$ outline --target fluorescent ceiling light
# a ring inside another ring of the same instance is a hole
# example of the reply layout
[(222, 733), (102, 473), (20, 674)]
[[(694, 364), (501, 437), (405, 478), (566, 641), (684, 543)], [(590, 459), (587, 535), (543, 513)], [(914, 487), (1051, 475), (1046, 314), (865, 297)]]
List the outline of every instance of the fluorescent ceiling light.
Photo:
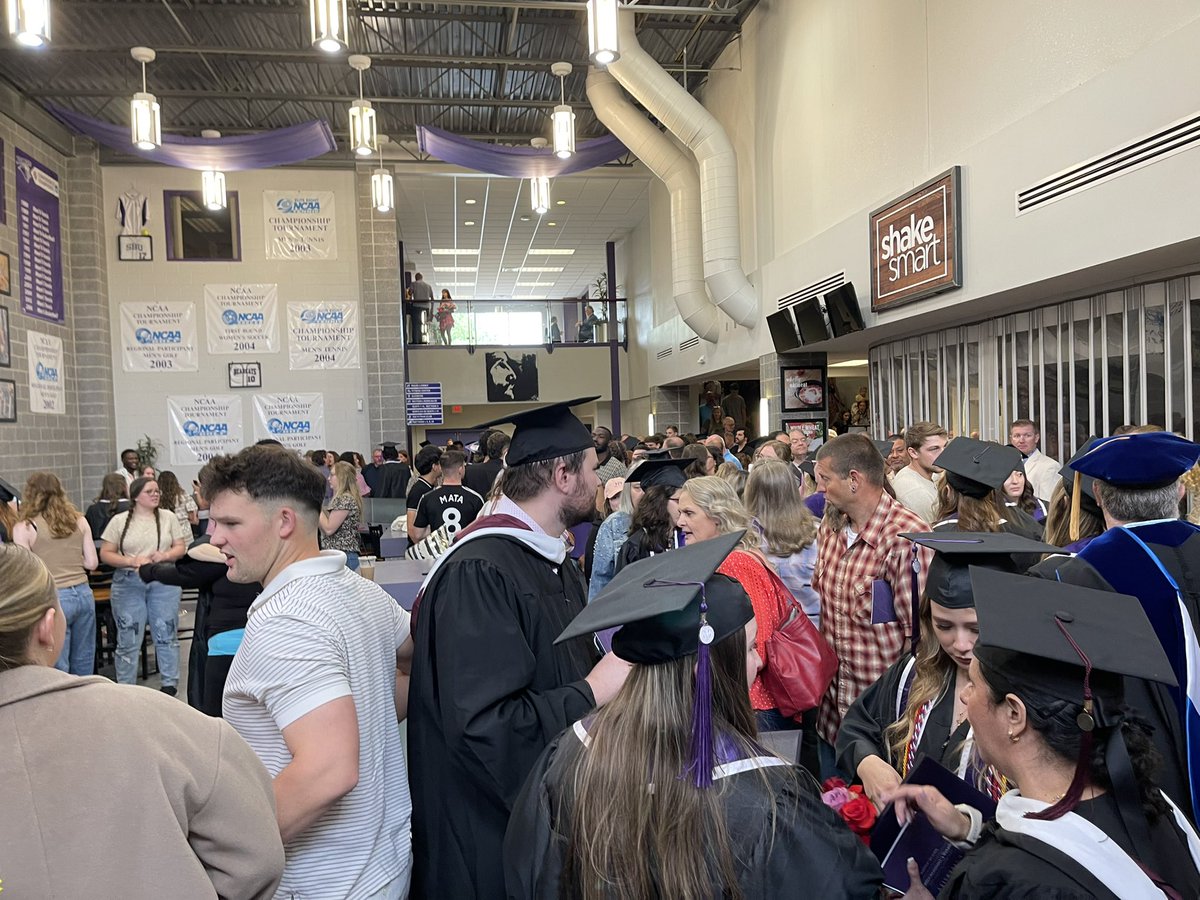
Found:
[(442, 273), (473, 272), (477, 272), (477, 266), (453, 266), (441, 267), (435, 266), (433, 271)]
[(552, 255), (569, 256), (575, 253), (575, 249), (545, 248), (547, 249), (530, 249), (526, 252), (530, 255)]
[(475, 249), (435, 248), (429, 252), (433, 255), (478, 255), (480, 251)]
[(467, 199), (463, 202), (467, 205), (474, 205), (478, 202), (474, 199)]
[(828, 368), (841, 368), (864, 367), (869, 366), (869, 360), (865, 359), (853, 359), (840, 362), (828, 364)]
[(561, 273), (564, 267), (531, 266), (521, 266), (515, 270), (523, 273)]
[(552, 287), (556, 282), (521, 282), (519, 281), (515, 283), (517, 287), (535, 288)]

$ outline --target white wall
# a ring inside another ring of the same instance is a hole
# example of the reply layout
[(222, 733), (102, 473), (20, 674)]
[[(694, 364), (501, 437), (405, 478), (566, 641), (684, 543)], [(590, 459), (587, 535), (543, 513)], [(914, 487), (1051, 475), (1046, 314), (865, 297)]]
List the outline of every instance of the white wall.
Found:
[[(964, 288), (867, 319), (890, 335), (923, 331), (935, 315), (980, 319), (993, 315), (1018, 290), (1132, 256), (1127, 272), (1137, 271), (1137, 256), (1200, 236), (1194, 201), (1200, 184), (1200, 152), (1188, 151), (1020, 217), (1014, 213), (1016, 190), (1193, 113), (1199, 104), (1192, 86), (1200, 81), (1200, 7), (1183, 0), (1133, 4), (1116, 0), (1081, 0), (1049, 4), (1028, 0), (997, 4), (948, 0), (763, 0), (721, 60), (707, 83), (702, 100), (725, 126), (738, 152), (744, 263), (763, 300), (763, 315), (775, 311), (775, 299), (842, 269), (855, 284), (864, 307), (869, 305), (868, 220), (870, 211), (955, 164), (963, 166)], [(720, 342), (680, 355), (677, 343), (690, 335), (678, 319), (656, 325), (651, 311), (633, 310), (647, 355), (651, 385), (703, 378), (707, 371), (740, 365), (772, 350), (765, 326), (750, 332), (727, 325)], [(651, 284), (669, 264), (669, 235), (662, 229), (649, 229), (651, 273), (633, 272), (630, 283)], [(1047, 289), (1026, 291), (1026, 306), (1056, 299)], [(878, 339), (870, 329), (857, 339), (857, 350)], [(676, 348), (665, 362), (655, 357), (666, 346)]]
[[(353, 171), (285, 169), (227, 173), (227, 190), (239, 192), (242, 262), (167, 262), (164, 226), (163, 190), (199, 190), (199, 173), (171, 167), (111, 167), (103, 171), (105, 203), (111, 214), (107, 219), (108, 273), (112, 313), (113, 367), (118, 447), (132, 446), (145, 433), (164, 444), (157, 465), (174, 470), (185, 485), (198, 471), (198, 466), (172, 465), (169, 454), (166, 397), (173, 395), (212, 394), (241, 394), (247, 444), (253, 440), (252, 391), (228, 389), (227, 364), (234, 361), (261, 361), (264, 393), (320, 392), (325, 395), (326, 442), (333, 450), (369, 450), (368, 419), (365, 410), (366, 382), (364, 369), (291, 371), (287, 360), (286, 303), (301, 300), (360, 301)], [(191, 373), (127, 373), (122, 370), (119, 304), (132, 301), (189, 301), (195, 304), (200, 371)], [(234, 356), (208, 354), (204, 321), (204, 284), (271, 283), (278, 284), (279, 350), (274, 353), (250, 353)], [(263, 190), (310, 190), (334, 191), (338, 251), (336, 260), (300, 262), (265, 260)], [(149, 198), (154, 252), (153, 262), (117, 262), (117, 198), (132, 185)], [(360, 306), (360, 360), (364, 312)], [(356, 409), (361, 398), (365, 411)]]

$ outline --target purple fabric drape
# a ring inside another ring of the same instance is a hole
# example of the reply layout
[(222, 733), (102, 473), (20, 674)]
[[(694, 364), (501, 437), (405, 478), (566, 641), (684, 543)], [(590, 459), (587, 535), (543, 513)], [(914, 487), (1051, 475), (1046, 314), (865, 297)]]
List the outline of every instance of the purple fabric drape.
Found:
[(323, 120), (315, 120), (297, 125), (265, 132), (212, 139), (186, 136), (164, 135), (162, 146), (151, 150), (140, 150), (131, 143), (129, 125), (112, 124), (51, 104), (49, 111), (69, 127), (115, 150), (135, 155), (151, 162), (194, 170), (215, 169), (228, 172), (268, 168), (275, 166), (301, 162), (334, 151), (336, 144), (329, 124)]
[(542, 176), (555, 177), (572, 174), (606, 164), (627, 153), (627, 148), (615, 137), (611, 136), (580, 142), (573, 156), (565, 160), (557, 158), (550, 148), (513, 147), (490, 144), (461, 137), (435, 127), (417, 126), (418, 142), (421, 150), (441, 160), (478, 171), (500, 176), (527, 178)]

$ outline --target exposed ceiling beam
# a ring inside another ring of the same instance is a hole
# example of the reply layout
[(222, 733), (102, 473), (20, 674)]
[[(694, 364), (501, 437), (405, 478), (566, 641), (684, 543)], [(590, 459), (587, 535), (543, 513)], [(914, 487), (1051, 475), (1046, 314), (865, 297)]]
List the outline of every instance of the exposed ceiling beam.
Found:
[[(282, 92), (255, 92), (192, 90), (155, 89), (155, 96), (162, 99), (238, 101), (342, 103), (349, 104), (358, 95), (288, 93)], [(500, 107), (551, 109), (559, 103), (557, 99), (542, 100), (487, 97), (382, 97), (372, 94), (371, 101), (375, 105), (484, 107)], [(53, 90), (32, 90), (28, 94), (32, 98), (58, 100), (74, 98), (117, 99), (130, 96), (128, 91), (90, 90)], [(590, 109), (590, 102), (576, 101), (573, 105), (577, 108)]]

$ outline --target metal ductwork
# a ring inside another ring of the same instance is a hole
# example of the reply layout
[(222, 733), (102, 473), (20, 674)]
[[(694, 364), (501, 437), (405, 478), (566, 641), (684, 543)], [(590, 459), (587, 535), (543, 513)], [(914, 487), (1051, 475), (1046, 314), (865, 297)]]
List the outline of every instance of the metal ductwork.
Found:
[(705, 289), (701, 235), (700, 186), (693, 160), (631, 103), (613, 76), (602, 69), (590, 68), (587, 78), (587, 95), (599, 120), (666, 185), (671, 197), (672, 275), (674, 299), (683, 321), (700, 338), (715, 343), (719, 336), (719, 315)]
[(720, 309), (741, 325), (752, 328), (760, 322), (759, 300), (741, 267), (736, 154), (723, 128), (710, 113), (646, 53), (637, 41), (633, 8), (620, 12), (619, 48), (621, 57), (608, 66), (608, 70), (629, 93), (695, 154), (699, 169), (704, 277), (710, 296)]

